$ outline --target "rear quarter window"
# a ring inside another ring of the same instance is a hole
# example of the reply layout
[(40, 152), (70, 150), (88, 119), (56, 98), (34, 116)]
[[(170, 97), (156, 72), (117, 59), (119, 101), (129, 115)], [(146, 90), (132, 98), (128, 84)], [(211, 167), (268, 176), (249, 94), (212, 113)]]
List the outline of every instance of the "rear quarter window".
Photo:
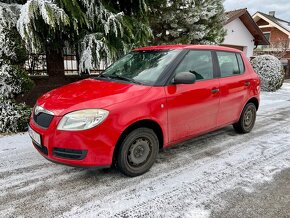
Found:
[(226, 77), (238, 75), (242, 74), (244, 71), (244, 64), (241, 55), (237, 53), (231, 52), (217, 52), (217, 55), (220, 69), (221, 73), (221, 77)]
[(245, 72), (245, 67), (244, 62), (242, 58), (241, 54), (236, 54), (238, 61), (240, 72), (241, 74)]

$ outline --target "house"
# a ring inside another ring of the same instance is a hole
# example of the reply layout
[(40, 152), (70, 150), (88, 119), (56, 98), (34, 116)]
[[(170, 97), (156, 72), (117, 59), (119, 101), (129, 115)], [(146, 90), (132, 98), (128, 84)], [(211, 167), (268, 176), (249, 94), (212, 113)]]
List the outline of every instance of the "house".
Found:
[(264, 46), (260, 47), (260, 50), (268, 51), (272, 51), (283, 50), (289, 51), (287, 55), (285, 53), (285, 59), (286, 57), (290, 58), (290, 45), (289, 41), (290, 37), (290, 22), (275, 17), (275, 13), (276, 12), (272, 11), (267, 14), (260, 12), (255, 13), (253, 16), (254, 21), (255, 21), (265, 36), (269, 41), (270, 42), (270, 46)]
[(249, 13), (246, 8), (237, 10), (225, 12), (226, 20), (223, 28), (227, 31), (223, 44), (221, 45), (234, 48), (244, 51), (248, 58), (252, 57), (253, 55), (254, 48), (259, 45), (270, 45), (267, 39), (262, 32)]
[(267, 14), (260, 12), (256, 12), (253, 16), (254, 21), (255, 21), (263, 33), (265, 37), (270, 41), (270, 45), (266, 46), (259, 46), (255, 51), (256, 55), (266, 54), (270, 54), (275, 56), (279, 58), (286, 69), (288, 68), (286, 77), (290, 79), (290, 22), (276, 17), (275, 11), (272, 11)]

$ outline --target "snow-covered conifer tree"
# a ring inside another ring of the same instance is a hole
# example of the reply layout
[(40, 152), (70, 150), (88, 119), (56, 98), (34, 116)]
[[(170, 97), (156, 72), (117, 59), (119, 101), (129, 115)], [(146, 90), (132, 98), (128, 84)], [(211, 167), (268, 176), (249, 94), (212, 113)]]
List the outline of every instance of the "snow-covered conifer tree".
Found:
[(0, 3), (0, 132), (12, 132), (23, 131), (27, 126), (27, 122), (29, 115), (29, 111), (24, 104), (17, 104), (14, 100), (15, 96), (24, 92), (32, 87), (32, 81), (28, 77), (25, 70), (22, 68), (26, 58), (26, 51), (22, 44), (20, 36), (16, 29), (17, 16), (20, 10), (19, 5), (14, 4), (10, 5), (11, 4)]
[(222, 42), (226, 33), (223, 29), (224, 14), (223, 1), (221, 0), (157, 0), (156, 7), (152, 8), (152, 14), (150, 18), (151, 24), (155, 38), (154, 41), (155, 44), (168, 43), (199, 44), (218, 44)]
[(64, 46), (64, 42), (68, 42), (72, 47), (76, 47), (80, 55), (80, 61), (79, 65), (80, 71), (90, 70), (93, 65), (98, 65), (100, 61), (108, 59), (113, 60), (134, 46), (139, 46), (145, 44), (152, 35), (151, 30), (146, 23), (146, 15), (147, 7), (144, 0), (131, 0), (128, 5), (128, 1), (78, 0), (28, 0), (23, 6), (18, 20), (17, 27), (20, 34), (26, 43), (28, 49), (35, 52), (45, 51), (49, 54), (54, 53), (53, 55), (61, 55), (61, 52), (55, 52), (55, 50), (62, 51)]

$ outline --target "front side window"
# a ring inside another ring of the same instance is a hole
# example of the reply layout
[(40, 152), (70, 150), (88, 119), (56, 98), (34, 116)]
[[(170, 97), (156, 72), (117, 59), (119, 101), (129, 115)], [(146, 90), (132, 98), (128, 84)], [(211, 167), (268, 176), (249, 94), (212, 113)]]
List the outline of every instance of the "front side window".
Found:
[(177, 49), (175, 50), (158, 50), (138, 51), (134, 51), (129, 53), (106, 69), (102, 75), (102, 76), (110, 78), (123, 79), (129, 81), (136, 82), (147, 85), (154, 85), (157, 81), (160, 76), (167, 66), (172, 63), (172, 62), (181, 51)]
[(175, 75), (181, 72), (190, 72), (196, 75), (196, 80), (204, 80), (213, 79), (213, 65), (211, 51), (210, 51), (190, 50), (179, 65), (175, 71)]
[(235, 75), (239, 75), (241, 73), (239, 67), (238, 60), (236, 54), (232, 52), (216, 52), (217, 54), (219, 65), (221, 73), (221, 77), (226, 77)]

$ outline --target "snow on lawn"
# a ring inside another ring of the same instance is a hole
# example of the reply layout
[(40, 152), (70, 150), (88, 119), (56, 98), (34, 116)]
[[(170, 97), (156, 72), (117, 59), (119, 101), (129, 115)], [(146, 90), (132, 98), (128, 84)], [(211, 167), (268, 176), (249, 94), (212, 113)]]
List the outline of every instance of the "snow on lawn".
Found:
[(44, 216), (75, 217), (127, 217), (131, 216), (168, 217), (209, 217), (212, 209), (223, 208), (225, 203), (220, 194), (232, 189), (239, 188), (252, 192), (257, 184), (271, 181), (274, 175), (286, 168), (290, 168), (290, 84), (285, 83), (281, 90), (275, 93), (261, 93), (261, 104), (255, 128), (250, 134), (242, 135), (236, 134), (230, 126), (220, 130), (183, 143), (160, 153), (159, 157), (152, 169), (146, 174), (136, 178), (125, 177), (115, 170), (101, 171), (73, 168), (51, 163), (40, 156), (31, 145), (30, 140), (27, 134), (0, 137), (0, 217), (13, 216), (39, 216), (40, 212)]
[(284, 83), (281, 89), (276, 92), (262, 92), (261, 95), (261, 104), (260, 109), (261, 109), (259, 113), (269, 111), (273, 111), (276, 109), (287, 106), (290, 99), (290, 80), (289, 83)]

